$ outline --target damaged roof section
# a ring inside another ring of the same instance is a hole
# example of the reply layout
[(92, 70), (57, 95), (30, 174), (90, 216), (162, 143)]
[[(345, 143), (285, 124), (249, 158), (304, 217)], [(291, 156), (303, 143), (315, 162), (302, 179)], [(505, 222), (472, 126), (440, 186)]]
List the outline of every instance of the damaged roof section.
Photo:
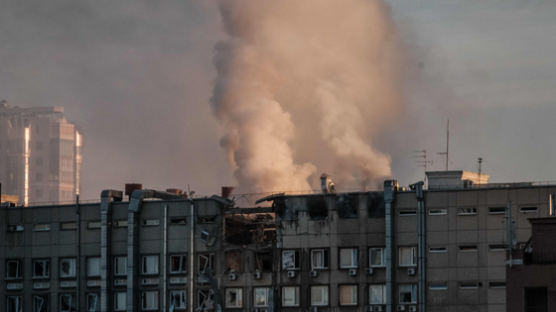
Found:
[(275, 214), (270, 212), (271, 208), (253, 208), (241, 209), (242, 208), (231, 210), (234, 212), (226, 214), (224, 224), (225, 242), (236, 245), (246, 245), (255, 244), (263, 248), (266, 247), (270, 247), (275, 240), (275, 231), (276, 227), (275, 222)]

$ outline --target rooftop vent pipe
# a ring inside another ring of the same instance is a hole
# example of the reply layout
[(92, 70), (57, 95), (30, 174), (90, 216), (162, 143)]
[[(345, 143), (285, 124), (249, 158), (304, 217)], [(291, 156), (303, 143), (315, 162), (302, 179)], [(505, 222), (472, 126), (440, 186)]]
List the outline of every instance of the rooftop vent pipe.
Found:
[(228, 199), (229, 199), (232, 193), (235, 188), (231, 186), (222, 186), (221, 189), (221, 197)]

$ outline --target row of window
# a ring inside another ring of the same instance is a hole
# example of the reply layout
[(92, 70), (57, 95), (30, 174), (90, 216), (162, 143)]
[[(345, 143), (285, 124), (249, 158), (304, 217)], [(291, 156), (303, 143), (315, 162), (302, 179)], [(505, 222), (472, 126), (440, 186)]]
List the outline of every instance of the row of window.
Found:
[[(477, 207), (460, 207), (456, 209), (456, 215), (464, 216), (477, 215)], [(488, 214), (492, 215), (505, 214), (507, 208), (504, 206), (496, 206), (494, 207), (488, 207)], [(429, 208), (428, 211), (428, 215), (433, 216), (444, 215), (448, 214), (448, 208)], [(411, 209), (398, 209), (398, 215), (403, 216), (413, 216), (417, 213), (416, 209), (411, 208)], [(523, 206), (518, 209), (522, 213), (537, 213), (537, 206)]]
[[(143, 255), (141, 258), (141, 274), (146, 275), (159, 275), (159, 255)], [(50, 259), (32, 259), (32, 277), (35, 279), (45, 279), (50, 277)], [(59, 278), (76, 278), (76, 258), (59, 258)], [(8, 259), (6, 262), (6, 279), (19, 279), (23, 278), (23, 270), (22, 259)], [(169, 274), (186, 274), (186, 254), (180, 254), (178, 255), (170, 255)], [(115, 256), (113, 259), (113, 276), (127, 276), (127, 256)], [(100, 277), (100, 257), (87, 257), (86, 270), (88, 277)]]

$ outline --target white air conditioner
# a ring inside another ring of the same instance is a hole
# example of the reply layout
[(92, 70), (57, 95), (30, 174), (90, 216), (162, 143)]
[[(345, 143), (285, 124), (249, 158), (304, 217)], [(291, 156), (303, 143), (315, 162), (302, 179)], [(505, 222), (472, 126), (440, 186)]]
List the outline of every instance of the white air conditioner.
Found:
[(231, 272), (232, 273), (229, 273), (228, 277), (230, 278), (228, 279), (233, 281), (237, 279), (238, 278), (237, 273), (233, 272)]
[(406, 307), (403, 305), (398, 305), (397, 310), (398, 311), (406, 311)]
[(413, 276), (416, 274), (416, 268), (414, 267), (409, 267), (407, 273), (408, 271), (408, 275)]
[(368, 275), (373, 275), (374, 271), (374, 268), (370, 267), (366, 269)]
[(357, 274), (357, 269), (349, 269), (349, 275), (352, 276), (356, 276)]
[(288, 270), (288, 274), (287, 272), (289, 278), (294, 278), (296, 274), (296, 272), (292, 270), (290, 270), (289, 272)]
[(257, 279), (261, 279), (261, 275), (262, 276), (260, 271), (258, 270), (256, 270), (254, 274), (254, 278)]
[(318, 275), (318, 271), (316, 270), (312, 270), (311, 273), (312, 278), (313, 277), (317, 277)]
[(415, 312), (417, 311), (417, 307), (415, 306), (409, 306), (408, 311), (411, 312)]

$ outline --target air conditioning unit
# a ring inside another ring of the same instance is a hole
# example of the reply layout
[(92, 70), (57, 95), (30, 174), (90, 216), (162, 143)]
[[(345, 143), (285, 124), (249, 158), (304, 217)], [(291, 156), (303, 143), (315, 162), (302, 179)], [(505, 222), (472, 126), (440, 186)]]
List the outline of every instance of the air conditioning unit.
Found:
[(366, 269), (368, 275), (373, 275), (374, 271), (374, 268), (370, 267)]
[(229, 273), (228, 277), (230, 278), (228, 279), (233, 281), (237, 279), (238, 278), (237, 273), (233, 272), (231, 272), (232, 273)]
[(258, 270), (256, 270), (254, 274), (254, 278), (257, 279), (261, 279), (261, 275), (262, 276), (260, 271)]
[(312, 278), (313, 277), (317, 277), (318, 275), (318, 271), (316, 270), (312, 270), (311, 273)]
[(349, 269), (349, 275), (352, 276), (356, 276), (357, 274), (357, 269)]
[(408, 311), (411, 312), (415, 312), (417, 311), (417, 307), (415, 306), (409, 306)]
[(406, 311), (406, 307), (403, 305), (398, 305), (397, 310), (398, 311)]
[(380, 305), (371, 305), (370, 307), (369, 305), (367, 311), (370, 312), (381, 312), (385, 309), (382, 308), (384, 307)]
[(409, 267), (407, 273), (408, 271), (408, 275), (413, 276), (416, 274), (416, 268), (414, 267)]
[(296, 272), (292, 270), (290, 270), (289, 272), (288, 270), (288, 274), (287, 272), (289, 278), (294, 278), (296, 274)]
[(380, 312), (384, 311), (384, 307), (380, 305), (376, 305), (378, 306), (375, 306), (375, 311)]

